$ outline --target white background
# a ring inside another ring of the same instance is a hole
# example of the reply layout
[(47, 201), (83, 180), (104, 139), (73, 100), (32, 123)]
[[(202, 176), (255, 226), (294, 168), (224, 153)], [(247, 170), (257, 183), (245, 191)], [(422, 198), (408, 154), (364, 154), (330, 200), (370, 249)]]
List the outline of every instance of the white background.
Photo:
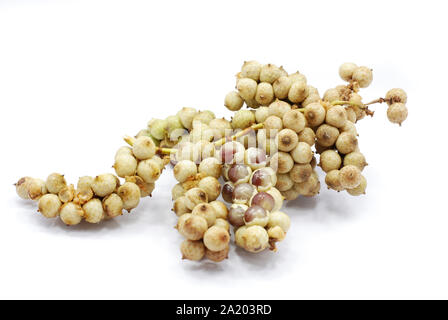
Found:
[[(448, 298), (448, 222), (446, 204), (447, 162), (447, 59), (446, 32), (448, 25), (444, 1), (237, 1), (157, 1), (0, 1), (0, 99), (1, 123), (0, 298), (249, 298)], [(351, 61), (374, 68), (374, 83), (362, 93), (366, 101), (382, 96), (391, 87), (403, 87), (408, 93), (409, 118), (401, 128), (386, 121), (385, 105), (377, 105), (375, 116), (359, 122), (360, 145), (370, 164), (365, 171), (369, 186), (367, 196), (355, 198), (323, 189), (317, 198), (295, 200), (284, 209), (292, 218), (292, 227), (278, 253), (266, 252), (255, 256), (232, 248), (229, 259), (219, 265), (209, 262), (194, 263), (180, 260), (179, 245), (182, 239), (173, 228), (176, 220), (171, 211), (170, 189), (174, 183), (170, 170), (163, 174), (151, 199), (147, 199), (131, 214), (103, 224), (67, 227), (57, 220), (48, 220), (36, 213), (35, 204), (18, 199), (12, 184), (23, 175), (45, 178), (51, 172), (61, 172), (74, 184), (79, 176), (110, 172), (115, 150), (123, 144), (122, 137), (144, 128), (150, 117), (166, 117), (184, 106), (213, 110), (217, 116), (230, 116), (223, 106), (224, 95), (234, 87), (234, 77), (245, 59), (282, 65), (290, 72), (299, 70), (322, 92), (341, 83), (337, 71), (341, 63)]]

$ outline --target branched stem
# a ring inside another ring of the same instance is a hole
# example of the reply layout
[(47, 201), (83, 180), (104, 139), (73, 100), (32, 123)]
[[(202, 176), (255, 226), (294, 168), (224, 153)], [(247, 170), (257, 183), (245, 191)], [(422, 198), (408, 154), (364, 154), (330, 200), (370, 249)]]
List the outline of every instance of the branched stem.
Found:
[(364, 105), (366, 105), (366, 106), (378, 103), (382, 104), (380, 103), (388, 102), (388, 100), (384, 98), (379, 97), (381, 98), (379, 98), (374, 100)]
[(331, 101), (331, 105), (335, 106), (336, 105), (345, 105), (356, 106), (362, 109), (366, 109), (367, 107), (366, 105), (354, 103), (355, 102), (345, 101), (341, 101), (337, 100), (332, 102)]
[(176, 149), (168, 148), (163, 148), (157, 147), (156, 149), (157, 153), (164, 154), (172, 154), (177, 152), (177, 150)]
[(347, 105), (356, 106), (362, 109), (368, 109), (368, 106), (371, 105), (379, 103), (381, 104), (382, 103), (387, 102), (390, 100), (381, 97), (377, 99), (376, 99), (365, 104), (359, 104), (348, 101), (334, 101), (330, 104), (335, 105)]
[(247, 128), (246, 128), (232, 136), (228, 137), (225, 137), (215, 142), (215, 146), (217, 147), (221, 146), (227, 142), (230, 141), (234, 141), (240, 137), (241, 137), (249, 133), (253, 130), (257, 130), (263, 128), (264, 126), (263, 122), (258, 124), (255, 124)]
[[(216, 147), (222, 146), (225, 143), (229, 141), (234, 141), (240, 137), (241, 137), (249, 133), (253, 130), (257, 130), (263, 128), (265, 124), (261, 123), (259, 124), (255, 124), (247, 128), (246, 128), (232, 136), (222, 138), (214, 143)], [(167, 148), (163, 148), (157, 147), (157, 152), (161, 154), (172, 154), (177, 152), (177, 149)], [(132, 146), (133, 142), (133, 138), (129, 136), (125, 137), (125, 141)]]

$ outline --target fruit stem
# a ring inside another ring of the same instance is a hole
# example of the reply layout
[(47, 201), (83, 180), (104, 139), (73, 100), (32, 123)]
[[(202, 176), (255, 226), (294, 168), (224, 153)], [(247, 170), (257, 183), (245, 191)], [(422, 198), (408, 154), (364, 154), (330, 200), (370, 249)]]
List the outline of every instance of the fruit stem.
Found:
[(264, 126), (263, 122), (258, 124), (255, 124), (247, 128), (246, 128), (232, 136), (228, 137), (225, 137), (215, 142), (215, 146), (217, 147), (221, 146), (227, 142), (230, 141), (234, 141), (240, 137), (241, 137), (247, 134), (253, 130), (257, 130), (263, 128)]
[(124, 139), (125, 142), (131, 146), (133, 146), (135, 141), (135, 138), (130, 136), (125, 136)]
[(388, 102), (388, 100), (384, 98), (380, 97), (380, 98), (374, 100), (364, 105), (366, 105), (366, 106), (378, 103), (381, 103)]
[(157, 147), (156, 149), (157, 153), (166, 154), (172, 154), (177, 152), (177, 150), (176, 149), (168, 148), (163, 148)]
[(338, 100), (331, 102), (331, 105), (335, 106), (336, 105), (345, 105), (356, 106), (362, 109), (366, 109), (367, 107), (367, 105), (354, 103), (349, 101), (341, 101)]
[[(255, 124), (239, 132), (234, 135), (229, 137), (225, 137), (215, 142), (215, 146), (217, 147), (221, 146), (228, 141), (234, 141), (240, 137), (243, 136), (247, 134), (251, 131), (260, 129), (264, 127), (264, 123), (258, 123), (260, 124)], [(172, 154), (177, 152), (177, 149), (169, 148), (163, 148), (157, 147), (156, 149), (157, 153), (162, 154)], [(127, 135), (124, 139), (126, 143), (127, 143), (131, 146), (133, 146), (135, 139), (135, 138), (128, 136)]]

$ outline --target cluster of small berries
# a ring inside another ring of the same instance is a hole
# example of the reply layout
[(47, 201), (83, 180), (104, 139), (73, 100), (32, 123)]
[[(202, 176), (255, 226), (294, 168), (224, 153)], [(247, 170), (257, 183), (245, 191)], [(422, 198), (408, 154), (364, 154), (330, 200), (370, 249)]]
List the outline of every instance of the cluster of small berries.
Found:
[[(148, 127), (140, 131), (138, 135), (151, 137), (157, 146), (161, 148), (179, 148), (182, 144), (191, 143), (189, 146), (185, 146), (184, 149), (192, 148), (191, 144), (198, 144), (195, 149), (201, 149), (201, 145), (205, 143), (220, 139), (226, 136), (226, 132), (232, 129), (230, 122), (223, 118), (216, 118), (214, 112), (207, 110), (203, 111), (199, 111), (193, 108), (183, 107), (176, 115), (170, 116), (163, 120), (159, 119), (153, 119), (148, 122)], [(202, 149), (207, 150), (206, 147)]]
[[(227, 220), (228, 214), (228, 210), (224, 203), (218, 200), (221, 192), (221, 185), (218, 179), (221, 174), (222, 166), (220, 162), (213, 156), (205, 158), (199, 165), (195, 162), (191, 160), (194, 156), (190, 155), (190, 159), (185, 159), (178, 161), (174, 167), (174, 176), (178, 182), (172, 189), (172, 197), (174, 201), (173, 210), (179, 218), (176, 228), (186, 239), (181, 245), (181, 250), (183, 259), (198, 261), (205, 257), (212, 261), (219, 262), (228, 257), (230, 236), (230, 227)], [(185, 152), (182, 156), (186, 156)]]
[[(325, 181), (328, 187), (338, 191), (345, 190), (352, 195), (360, 195), (365, 193), (367, 183), (361, 172), (367, 164), (364, 155), (359, 151), (357, 133), (355, 123), (374, 112), (368, 109), (369, 104), (387, 102), (389, 106), (387, 114), (391, 122), (400, 124), (407, 118), (406, 93), (401, 89), (392, 89), (384, 97), (364, 105), (358, 90), (368, 87), (373, 79), (372, 69), (363, 66), (359, 67), (353, 63), (343, 63), (339, 70), (340, 77), (349, 83), (327, 90), (321, 98), (317, 89), (307, 84), (306, 77), (298, 72), (290, 74), (272, 64), (262, 65), (255, 61), (244, 62), (241, 71), (237, 75), (236, 91), (229, 92), (225, 99), (225, 106), (235, 112), (231, 124), (234, 129), (241, 129), (257, 123), (264, 125), (253, 137), (257, 146), (262, 148), (269, 155), (270, 165), (277, 173), (277, 188), (287, 200), (293, 200), (300, 196), (316, 196), (320, 190), (319, 178), (315, 169), (317, 160), (314, 153), (320, 154), (320, 166), (327, 174)], [(244, 103), (251, 109), (241, 110)]]
[[(117, 176), (107, 173), (95, 177), (86, 176), (79, 179), (77, 186), (67, 184), (64, 175), (53, 173), (45, 181), (29, 177), (21, 178), (16, 184), (16, 191), (21, 198), (38, 201), (39, 213), (48, 218), (60, 217), (66, 225), (77, 225), (84, 219), (91, 224), (122, 215), (124, 209), (130, 211), (138, 206), (141, 197), (151, 196), (155, 183), (168, 163), (172, 162), (174, 176), (178, 183), (172, 188), (173, 210), (178, 218), (176, 228), (185, 239), (181, 245), (183, 259), (198, 261), (205, 257), (218, 263), (229, 257), (230, 225), (234, 228), (235, 243), (249, 252), (257, 253), (269, 248), (276, 251), (276, 242), (283, 240), (290, 227), (290, 217), (281, 211), (284, 200), (293, 200), (300, 196), (310, 197), (319, 194), (320, 182), (316, 171), (317, 163), (326, 174), (325, 181), (329, 188), (338, 191), (346, 190), (350, 195), (357, 196), (366, 193), (367, 181), (361, 173), (367, 164), (365, 157), (359, 150), (356, 123), (367, 115), (373, 116), (370, 105), (384, 102), (388, 104), (387, 117), (393, 123), (401, 124), (407, 117), (407, 94), (401, 89), (392, 89), (383, 97), (364, 104), (359, 91), (372, 83), (372, 69), (351, 63), (341, 64), (339, 76), (348, 83), (327, 90), (322, 97), (315, 87), (308, 85), (306, 77), (298, 72), (289, 75), (283, 68), (271, 64), (263, 65), (255, 61), (245, 62), (237, 75), (236, 89), (225, 96), (225, 106), (234, 113), (231, 121), (217, 118), (212, 111), (199, 111), (193, 108), (182, 108), (176, 115), (161, 119), (153, 119), (134, 137), (124, 137), (129, 146), (120, 148), (116, 153), (114, 167)], [(250, 109), (241, 109), (245, 103)], [(230, 208), (219, 199), (220, 195)], [(120, 177), (126, 181), (121, 185)]]
[(78, 225), (83, 219), (90, 223), (98, 223), (103, 220), (116, 217), (122, 214), (123, 209), (131, 210), (138, 204), (140, 196), (140, 191), (137, 185), (132, 182), (126, 182), (121, 186), (118, 177), (112, 174), (102, 174), (95, 177), (86, 176), (79, 178), (76, 190), (72, 184), (68, 185), (63, 175), (56, 173), (49, 175), (45, 181), (28, 177), (21, 178), (16, 185), (17, 194), (24, 199), (30, 199), (38, 201), (38, 210), (45, 218), (55, 218), (59, 216), (62, 221), (67, 225)]
[[(118, 176), (108, 173), (99, 175), (95, 177), (84, 176), (79, 179), (75, 190), (74, 184), (67, 184), (66, 180), (62, 174), (54, 173), (49, 175), (46, 181), (28, 177), (21, 178), (16, 184), (16, 191), (21, 198), (34, 200), (38, 201), (38, 210), (45, 218), (52, 218), (59, 217), (67, 225), (78, 225), (83, 219), (90, 223), (98, 223), (104, 220), (114, 218), (123, 214), (123, 210), (130, 211), (138, 206), (141, 197), (150, 196), (154, 188), (154, 183), (159, 177), (168, 160), (160, 157), (156, 153), (156, 147), (152, 139), (146, 136), (135, 138), (126, 137), (126, 141), (133, 147), (120, 147), (115, 156), (115, 162), (113, 166)], [(124, 178), (125, 182), (121, 184), (119, 177)]]
[(222, 192), (223, 199), (231, 205), (228, 216), (229, 223), (234, 227), (236, 244), (248, 251), (255, 253), (263, 251), (268, 247), (272, 250), (276, 250), (275, 242), (284, 240), (290, 225), (290, 218), (284, 213), (279, 211), (282, 207), (284, 198), (275, 186), (277, 182), (277, 176), (274, 170), (268, 166), (268, 157), (263, 149), (252, 147), (246, 149), (242, 143), (235, 141), (229, 141), (222, 146), (218, 154), (220, 159), (224, 164), (222, 176), (225, 182)]

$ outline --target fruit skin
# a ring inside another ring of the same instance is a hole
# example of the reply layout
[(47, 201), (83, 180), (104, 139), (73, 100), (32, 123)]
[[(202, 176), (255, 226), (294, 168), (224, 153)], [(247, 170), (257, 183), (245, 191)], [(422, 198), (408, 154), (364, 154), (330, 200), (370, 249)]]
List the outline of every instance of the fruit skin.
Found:
[(140, 201), (141, 196), (140, 192), (140, 188), (134, 183), (129, 182), (125, 182), (123, 185), (118, 188), (117, 193), (123, 201), (123, 208), (129, 212), (133, 209), (137, 207)]
[(318, 126), (324, 122), (326, 116), (326, 112), (324, 107), (319, 103), (311, 103), (305, 107), (304, 114), (308, 124), (308, 126), (313, 127), (314, 127)]
[(94, 181), (93, 177), (87, 176), (83, 176), (78, 179), (78, 184), (76, 185), (76, 189), (80, 190), (91, 189), (92, 187), (93, 181)]
[(47, 178), (46, 183), (46, 187), (49, 193), (58, 194), (60, 190), (66, 186), (67, 184), (65, 179), (63, 175), (56, 173), (51, 173)]
[(320, 182), (316, 173), (317, 172), (313, 172), (307, 181), (300, 183), (296, 183), (294, 186), (295, 191), (299, 192), (301, 196), (302, 195), (306, 197), (310, 197), (314, 196), (318, 194), (320, 190)]
[(306, 81), (301, 80), (303, 81), (298, 80), (300, 81), (294, 81), (291, 85), (288, 95), (288, 99), (292, 102), (295, 103), (299, 103), (305, 100), (309, 93), (308, 88)]
[(256, 61), (247, 61), (246, 63), (245, 61), (241, 69), (241, 74), (239, 75), (243, 78), (248, 78), (252, 79), (256, 81), (259, 81), (260, 77), (260, 73), (261, 71), (262, 65)]
[(290, 172), (294, 165), (294, 161), (292, 157), (289, 153), (283, 152), (277, 152), (277, 153), (273, 155), (270, 161), (270, 167), (279, 174), (284, 174)]
[(127, 154), (123, 154), (117, 157), (116, 156), (115, 162), (113, 166), (117, 175), (120, 177), (124, 178), (127, 176), (131, 176), (135, 175), (137, 169), (137, 165), (138, 163), (135, 157), (131, 155)]
[(47, 194), (46, 182), (40, 179), (33, 179), (28, 183), (27, 187), (28, 195), (31, 200), (39, 200), (43, 195)]
[(347, 82), (351, 80), (352, 80), (353, 74), (358, 67), (356, 64), (352, 63), (344, 63), (340, 66), (339, 71), (340, 78)]
[(373, 79), (373, 76), (372, 71), (369, 67), (361, 66), (354, 70), (352, 77), (352, 80), (356, 81), (359, 85), (359, 87), (364, 88), (368, 87), (371, 83)]
[(155, 137), (158, 140), (163, 140), (166, 134), (167, 130), (167, 126), (168, 124), (166, 120), (157, 119), (153, 119), (148, 123), (148, 127), (150, 131), (151, 136)]
[(270, 212), (274, 209), (275, 205), (275, 200), (272, 195), (266, 192), (260, 192), (256, 194), (255, 194), (250, 201), (250, 206), (256, 205), (260, 206), (268, 212)]
[(144, 160), (152, 158), (155, 154), (156, 148), (154, 141), (149, 137), (145, 136), (141, 136), (135, 140), (133, 147), (133, 153), (136, 158), (140, 160)]
[(359, 186), (362, 180), (362, 176), (361, 172), (358, 167), (351, 165), (347, 165), (349, 166), (345, 166), (340, 170), (339, 174), (339, 178), (341, 183), (341, 186), (345, 189), (351, 189), (355, 188)]
[(393, 88), (387, 92), (385, 97), (386, 101), (389, 106), (395, 103), (401, 103), (406, 104), (407, 102), (407, 96), (406, 92), (402, 89), (398, 88)]
[(306, 121), (305, 117), (300, 111), (296, 110), (288, 110), (283, 116), (283, 123), (284, 127), (292, 130), (296, 132), (297, 133), (301, 132), (305, 127), (306, 125)]
[(176, 164), (173, 170), (175, 179), (179, 182), (181, 183), (185, 182), (188, 178), (193, 177), (197, 174), (197, 168), (196, 164), (192, 161), (190, 160), (182, 160)]
[(195, 123), (199, 122), (203, 124), (207, 125), (211, 122), (210, 121), (216, 118), (214, 113), (213, 112), (208, 110), (203, 110), (205, 111), (200, 111), (194, 116), (193, 121), (193, 128), (195, 127)]
[(63, 222), (67, 225), (76, 225), (80, 223), (81, 222), (84, 215), (84, 212), (80, 206), (75, 204), (71, 202), (64, 204), (60, 209), (60, 217)]
[(347, 189), (347, 191), (350, 195), (355, 196), (359, 196), (365, 194), (366, 194), (367, 182), (367, 181), (364, 176), (361, 175), (361, 180), (360, 184), (356, 187), (352, 189)]
[(325, 183), (326, 183), (328, 188), (339, 192), (340, 191), (344, 190), (344, 188), (341, 184), (339, 175), (340, 171), (338, 170), (333, 170), (329, 172), (328, 172), (325, 178)]
[(75, 191), (73, 184), (71, 184), (60, 190), (60, 191), (58, 194), (59, 199), (64, 203), (66, 203), (71, 201), (74, 199)]
[(295, 162), (301, 164), (306, 164), (311, 162), (313, 156), (313, 152), (308, 144), (304, 142), (299, 142), (295, 148), (291, 151), (291, 155)]
[(82, 208), (85, 214), (85, 220), (90, 223), (99, 223), (103, 218), (105, 213), (102, 204), (100, 200), (96, 198), (94, 198), (89, 201), (82, 206)]
[(257, 108), (255, 112), (255, 116), (257, 124), (258, 123), (263, 123), (269, 116), (269, 108), (265, 106), (260, 106), (262, 107)]
[(339, 169), (342, 163), (342, 160), (339, 154), (334, 150), (326, 150), (321, 154), (320, 159), (320, 165), (323, 171), (328, 172)]
[(310, 128), (307, 127), (299, 133), (299, 142), (305, 142), (311, 146), (313, 146), (315, 143), (315, 139), (316, 137), (314, 131)]
[(23, 199), (28, 200), (30, 199), (28, 191), (28, 187), (33, 178), (29, 177), (21, 177), (15, 185), (16, 189), (16, 192), (19, 197)]
[(390, 122), (395, 123), (401, 125), (406, 119), (408, 115), (408, 111), (406, 105), (402, 103), (394, 103), (388, 107), (387, 114), (387, 116)]
[(201, 203), (203, 204), (199, 204), (193, 209), (191, 214), (203, 217), (207, 222), (208, 227), (210, 227), (214, 225), (216, 221), (216, 213), (214, 209), (210, 204), (206, 203)]
[(172, 200), (174, 201), (184, 195), (186, 191), (183, 187), (181, 183), (177, 183), (172, 189)]
[(286, 191), (282, 191), (281, 193), (283, 197), (284, 195), (285, 200), (290, 201), (292, 201), (296, 199), (300, 196), (300, 193), (298, 192), (293, 188), (291, 189)]
[(51, 194), (46, 194), (41, 197), (38, 202), (38, 210), (44, 217), (49, 218), (54, 218), (58, 216), (59, 214), (59, 210), (61, 207), (62, 203), (59, 199), (57, 195)]
[(343, 163), (345, 167), (346, 166), (349, 165), (353, 165), (359, 168), (360, 171), (363, 171), (364, 167), (368, 165), (366, 161), (365, 157), (362, 153), (358, 151), (355, 151), (345, 155)]
[(208, 198), (207, 193), (203, 190), (199, 188), (192, 188), (185, 193), (187, 207), (191, 210), (193, 210), (195, 206), (202, 203), (206, 203), (208, 202)]
[(214, 177), (218, 179), (220, 177), (222, 170), (222, 165), (220, 161), (216, 158), (214, 157), (203, 159), (198, 168), (200, 174), (202, 174), (205, 176), (209, 176)]
[(206, 192), (208, 197), (208, 201), (212, 201), (216, 200), (219, 196), (221, 192), (221, 185), (217, 179), (213, 177), (206, 177), (202, 179), (201, 179), (199, 183), (198, 187)]
[(282, 119), (276, 116), (270, 116), (264, 121), (264, 126), (267, 138), (272, 138), (276, 136), (279, 131), (283, 129), (283, 124)]
[(275, 187), (281, 192), (289, 190), (293, 187), (294, 183), (295, 182), (291, 179), (289, 174), (278, 174), (277, 177), (277, 183)]
[(230, 181), (236, 185), (248, 182), (252, 172), (251, 168), (248, 165), (244, 164), (233, 164), (229, 169), (227, 172), (227, 176)]
[(337, 128), (327, 124), (323, 124), (317, 129), (316, 133), (317, 143), (322, 146), (325, 147), (330, 147), (334, 145), (340, 133), (338, 129)]
[(291, 106), (288, 103), (277, 99), (277, 100), (271, 103), (268, 108), (269, 114), (271, 116), (276, 116), (282, 119), (287, 112), (291, 110)]
[(182, 255), (182, 259), (185, 259), (193, 261), (198, 261), (202, 260), (205, 255), (205, 247), (202, 241), (198, 241), (188, 240), (189, 239), (182, 241), (180, 248)]
[(265, 82), (271, 84), (277, 80), (282, 74), (281, 69), (276, 66), (272, 64), (266, 64), (261, 67), (259, 78), (260, 82)]
[(258, 169), (253, 172), (251, 177), (250, 179), (250, 183), (255, 186), (258, 190), (259, 191), (265, 191), (276, 185), (277, 181), (277, 176), (275, 172), (272, 168), (268, 167)]
[(282, 195), (278, 189), (274, 187), (271, 187), (270, 189), (265, 192), (269, 194), (274, 198), (275, 203), (273, 209), (270, 211), (274, 212), (277, 211), (281, 209), (283, 205), (284, 199)]
[(110, 194), (115, 190), (117, 186), (117, 182), (118, 178), (111, 174), (103, 174), (96, 176), (94, 180), (92, 185), (92, 189), (95, 194), (100, 197), (104, 197)]
[(215, 214), (217, 219), (222, 219), (227, 220), (228, 214), (228, 208), (222, 201), (216, 200), (209, 203), (215, 210)]
[(209, 126), (209, 127), (213, 129), (215, 135), (215, 139), (219, 139), (229, 135), (231, 135), (232, 125), (231, 127), (231, 122), (223, 118), (218, 118), (210, 121)]
[(181, 123), (187, 130), (191, 130), (192, 129), (192, 125), (193, 119), (196, 115), (197, 114), (197, 110), (193, 108), (189, 108), (185, 107), (181, 109), (177, 114), (181, 122)]
[(287, 76), (281, 76), (276, 80), (274, 81), (273, 86), (274, 94), (276, 98), (281, 99), (286, 99), (288, 96), (289, 91), (292, 84), (292, 83), (291, 79)]
[(112, 218), (122, 215), (123, 206), (123, 202), (120, 196), (119, 196), (115, 193), (113, 193), (103, 199), (102, 204), (107, 217)]
[(271, 84), (266, 82), (262, 82), (260, 83), (259, 83), (256, 90), (255, 99), (260, 105), (266, 105), (270, 104), (273, 100), (274, 98), (274, 94), (273, 89)]
[(341, 98), (339, 92), (336, 88), (333, 88), (329, 89), (324, 93), (323, 100), (326, 101), (331, 102), (341, 100)]
[(259, 226), (249, 226), (248, 228), (243, 230), (241, 235), (241, 239), (242, 245), (245, 250), (253, 253), (257, 253), (262, 251), (266, 249), (269, 245), (269, 237), (267, 231), (263, 227)]
[(241, 78), (243, 79), (238, 79), (237, 84), (237, 89), (241, 98), (242, 98), (247, 102), (252, 100), (256, 97), (255, 96), (257, 89), (257, 83), (255, 80), (248, 78)]
[(228, 215), (228, 219), (229, 223), (233, 226), (237, 228), (243, 226), (244, 226), (244, 215), (246, 211), (248, 208), (248, 206), (241, 204), (232, 204), (229, 211)]
[(228, 244), (227, 247), (224, 249), (220, 251), (212, 251), (207, 248), (206, 249), (205, 254), (206, 258), (214, 262), (220, 262), (228, 258), (229, 246)]
[(275, 211), (277, 212), (271, 212), (270, 216), (269, 217), (268, 227), (270, 228), (278, 226), (286, 233), (289, 229), (291, 225), (291, 222), (289, 216), (283, 212), (279, 211)]
[(190, 210), (187, 206), (187, 200), (185, 196), (181, 196), (174, 201), (172, 210), (177, 216), (181, 216), (184, 214), (191, 213), (191, 208)]
[(234, 129), (244, 129), (248, 127), (249, 127), (255, 123), (255, 115), (249, 110), (238, 110), (234, 115), (231, 124)]
[(248, 183), (243, 183), (235, 186), (232, 197), (232, 202), (235, 204), (242, 204), (247, 205), (252, 197), (257, 191), (255, 187), (252, 185)]
[(215, 221), (214, 226), (220, 227), (223, 228), (228, 232), (230, 232), (230, 226), (229, 222), (226, 219), (218, 218)]
[(279, 150), (284, 152), (288, 152), (292, 150), (296, 147), (299, 142), (298, 139), (298, 135), (293, 130), (289, 129), (283, 129), (278, 133), (277, 138), (277, 145)]
[(206, 248), (210, 250), (215, 252), (223, 250), (227, 247), (230, 240), (230, 236), (226, 229), (216, 226), (212, 226), (205, 232), (203, 241)]
[(302, 183), (307, 181), (311, 176), (313, 172), (313, 167), (309, 164), (295, 164), (292, 169), (289, 173), (289, 175), (291, 179), (294, 183)]
[(253, 205), (247, 209), (245, 213), (243, 218), (245, 225), (249, 226), (256, 225), (263, 227), (265, 227), (267, 224), (269, 220), (268, 212), (262, 207), (257, 205)]
[(338, 137), (336, 141), (336, 147), (339, 152), (343, 154), (347, 154), (352, 152), (355, 151), (358, 145), (358, 141), (356, 136), (352, 133), (348, 132), (342, 132)]
[(347, 114), (345, 108), (342, 106), (334, 106), (327, 111), (325, 120), (328, 124), (337, 128), (342, 128), (347, 120)]
[(189, 214), (185, 214), (180, 217), (178, 221), (177, 228), (180, 234), (184, 236), (187, 240), (198, 240), (202, 239), (204, 235), (208, 228), (207, 221), (203, 217), (196, 215)]

